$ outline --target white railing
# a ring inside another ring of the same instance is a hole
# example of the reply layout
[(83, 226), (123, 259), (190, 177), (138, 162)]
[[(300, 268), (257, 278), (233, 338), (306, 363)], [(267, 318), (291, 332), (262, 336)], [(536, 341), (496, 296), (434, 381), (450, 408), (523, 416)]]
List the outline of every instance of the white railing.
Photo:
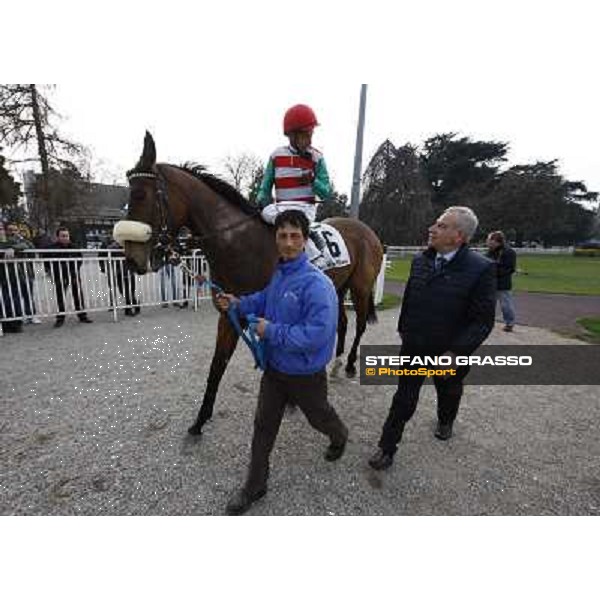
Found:
[[(525, 247), (521, 248), (517, 247), (512, 247), (517, 254), (530, 254), (549, 255), (572, 254), (574, 249), (572, 246), (570, 247), (553, 247), (549, 248), (537, 247)], [(389, 259), (402, 258), (411, 256), (426, 249), (426, 246), (387, 246), (387, 255)], [(479, 252), (483, 253), (487, 252), (488, 248), (483, 246), (477, 247), (474, 246), (473, 249)]]
[[(77, 315), (81, 318), (88, 313), (112, 311), (114, 321), (118, 320), (120, 312), (136, 313), (139, 308), (175, 304), (191, 305), (197, 310), (199, 302), (210, 299), (211, 294), (209, 285), (197, 286), (189, 272), (209, 278), (208, 263), (200, 251), (194, 251), (192, 255), (182, 257), (182, 262), (188, 269), (177, 266), (167, 265), (157, 272), (139, 276), (127, 270), (124, 265), (125, 260), (122, 250), (27, 250), (14, 257), (12, 251), (0, 250), (0, 337), (3, 333), (2, 323)], [(375, 305), (379, 304), (383, 298), (385, 279), (385, 271), (389, 263), (385, 256), (375, 287)], [(81, 254), (80, 258), (69, 257), (75, 252)]]
[(388, 267), (389, 267), (388, 256), (384, 254), (379, 274), (376, 283), (374, 296), (374, 300), (375, 306), (379, 305), (382, 302), (384, 294), (385, 278), (385, 274)]
[[(139, 276), (125, 269), (123, 252), (119, 250), (29, 250), (19, 253), (18, 258), (11, 256), (12, 252), (0, 249), (0, 335), (2, 335), (2, 322), (29, 320), (101, 312), (112, 311), (114, 320), (118, 320), (119, 311), (135, 312), (142, 307), (176, 304), (192, 305), (195, 311), (200, 301), (212, 298), (207, 284), (198, 288), (190, 274), (180, 266), (167, 265), (155, 273)], [(182, 262), (194, 273), (208, 277), (208, 263), (198, 251), (182, 258)], [(81, 258), (68, 257), (74, 252), (81, 253)]]

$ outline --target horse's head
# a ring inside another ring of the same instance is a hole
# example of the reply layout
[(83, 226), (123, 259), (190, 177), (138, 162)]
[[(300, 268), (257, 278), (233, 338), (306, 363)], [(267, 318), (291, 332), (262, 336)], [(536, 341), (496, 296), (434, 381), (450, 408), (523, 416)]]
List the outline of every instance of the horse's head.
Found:
[(169, 236), (173, 235), (170, 219), (166, 182), (156, 166), (156, 149), (154, 141), (150, 133), (146, 131), (143, 152), (137, 164), (127, 175), (129, 180), (130, 190), (127, 218), (115, 225), (113, 236), (124, 247), (126, 257), (129, 263), (140, 274), (146, 273), (149, 269), (156, 270), (164, 263), (165, 249), (169, 242)]

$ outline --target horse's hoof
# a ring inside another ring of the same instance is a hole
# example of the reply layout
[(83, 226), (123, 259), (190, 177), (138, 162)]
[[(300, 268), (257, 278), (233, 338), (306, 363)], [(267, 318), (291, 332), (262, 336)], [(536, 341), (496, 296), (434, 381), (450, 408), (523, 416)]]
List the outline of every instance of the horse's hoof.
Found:
[(200, 436), (202, 432), (202, 424), (201, 424), (197, 422), (192, 425), (192, 426), (188, 428), (188, 433), (193, 436)]
[(342, 361), (338, 359), (337, 358), (334, 362), (333, 366), (330, 373), (330, 376), (336, 378), (339, 376), (339, 371), (340, 369), (343, 365)]

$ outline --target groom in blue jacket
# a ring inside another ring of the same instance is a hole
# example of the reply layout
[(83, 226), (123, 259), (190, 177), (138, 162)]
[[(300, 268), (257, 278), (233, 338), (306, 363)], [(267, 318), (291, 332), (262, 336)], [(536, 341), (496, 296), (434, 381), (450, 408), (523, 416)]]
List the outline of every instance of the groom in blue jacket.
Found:
[(275, 221), (276, 242), (280, 258), (276, 271), (267, 287), (263, 291), (238, 298), (225, 293), (218, 296), (217, 305), (222, 310), (227, 310), (231, 303), (236, 303), (241, 316), (253, 314), (260, 317), (256, 332), (265, 342), (266, 369), (262, 378), (255, 417), (250, 466), (245, 485), (233, 495), (227, 506), (227, 513), (231, 515), (244, 514), (252, 504), (266, 493), (269, 468), (269, 459), (283, 416), (286, 404), (293, 403), (301, 409), (313, 427), (329, 437), (330, 444), (325, 454), (325, 460), (334, 461), (342, 457), (347, 441), (348, 431), (327, 399), (327, 379), (326, 366), (333, 354), (338, 320), (338, 300), (336, 291), (330, 279), (310, 264), (304, 250), (309, 233), (309, 221), (301, 211), (290, 210), (280, 214)]

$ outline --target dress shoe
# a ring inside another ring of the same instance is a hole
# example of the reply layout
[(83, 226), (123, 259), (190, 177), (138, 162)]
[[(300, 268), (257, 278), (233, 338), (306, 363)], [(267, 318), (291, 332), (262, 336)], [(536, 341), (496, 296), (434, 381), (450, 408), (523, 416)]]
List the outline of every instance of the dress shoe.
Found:
[(388, 469), (393, 463), (394, 458), (393, 455), (386, 453), (381, 449), (378, 450), (372, 457), (369, 461), (369, 464), (373, 469), (378, 471)]
[(93, 323), (93, 319), (92, 321), (89, 317), (85, 316), (82, 316), (84, 317), (80, 317), (79, 320), (82, 323)]
[(451, 423), (447, 424), (443, 424), (439, 422), (438, 423), (436, 430), (434, 434), (436, 438), (445, 441), (451, 438), (453, 434), (453, 424)]
[(341, 458), (345, 451), (347, 443), (347, 439), (341, 444), (335, 444), (331, 443), (327, 449), (324, 455), (325, 460), (329, 462), (334, 462)]
[(55, 328), (59, 328), (63, 326), (64, 324), (64, 319), (57, 319), (54, 325)]
[(513, 325), (505, 325), (503, 329), (503, 331), (508, 332), (512, 332), (513, 330)]
[(266, 488), (250, 494), (244, 487), (235, 492), (229, 501), (226, 508), (226, 514), (232, 516), (242, 515), (248, 511), (252, 504), (261, 498), (266, 494)]

